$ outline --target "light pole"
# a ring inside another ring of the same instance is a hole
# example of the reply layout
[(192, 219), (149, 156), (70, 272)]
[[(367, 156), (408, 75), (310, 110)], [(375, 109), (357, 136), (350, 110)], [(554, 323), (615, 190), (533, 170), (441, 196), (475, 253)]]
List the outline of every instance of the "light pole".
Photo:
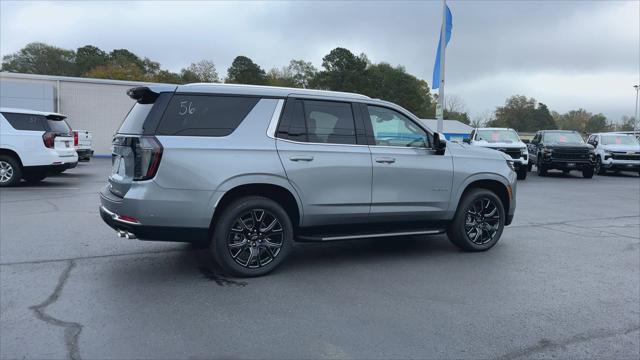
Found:
[(638, 126), (639, 122), (639, 113), (638, 109), (639, 103), (639, 96), (640, 84), (635, 84), (634, 87), (636, 91), (635, 113), (634, 122), (634, 132), (640, 130), (640, 127)]

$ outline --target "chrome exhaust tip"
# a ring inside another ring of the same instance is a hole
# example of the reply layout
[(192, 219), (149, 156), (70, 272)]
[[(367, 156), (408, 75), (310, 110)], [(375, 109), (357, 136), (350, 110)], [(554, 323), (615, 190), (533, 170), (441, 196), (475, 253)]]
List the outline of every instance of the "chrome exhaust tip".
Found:
[(133, 234), (129, 232), (126, 232), (125, 237), (128, 239), (132, 239), (130, 240), (136, 239), (136, 236)]
[(121, 230), (117, 230), (119, 231), (116, 231), (118, 236), (121, 238), (124, 238), (125, 236), (125, 232)]

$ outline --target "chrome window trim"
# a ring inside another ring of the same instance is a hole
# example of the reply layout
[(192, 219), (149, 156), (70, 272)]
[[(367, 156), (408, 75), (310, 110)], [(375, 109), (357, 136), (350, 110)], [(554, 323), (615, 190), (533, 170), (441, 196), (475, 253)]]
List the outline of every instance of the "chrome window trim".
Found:
[(274, 110), (273, 114), (268, 127), (267, 130), (267, 135), (269, 138), (276, 139), (275, 134), (279, 121), (283, 108), (284, 103), (285, 99), (279, 99)]

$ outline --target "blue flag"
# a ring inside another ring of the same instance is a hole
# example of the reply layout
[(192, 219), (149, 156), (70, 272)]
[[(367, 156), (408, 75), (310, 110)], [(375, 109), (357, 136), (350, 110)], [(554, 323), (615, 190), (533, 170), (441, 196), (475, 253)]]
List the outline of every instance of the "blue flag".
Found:
[[(440, 36), (439, 39), (437, 51), (436, 58), (433, 71), (433, 78), (432, 89), (436, 89), (439, 88), (440, 82), (440, 63), (441, 53), (440, 55), (441, 48), (441, 44), (442, 36)], [(447, 45), (451, 37), (452, 27), (452, 14), (447, 4), (446, 6), (445, 35), (445, 48)]]

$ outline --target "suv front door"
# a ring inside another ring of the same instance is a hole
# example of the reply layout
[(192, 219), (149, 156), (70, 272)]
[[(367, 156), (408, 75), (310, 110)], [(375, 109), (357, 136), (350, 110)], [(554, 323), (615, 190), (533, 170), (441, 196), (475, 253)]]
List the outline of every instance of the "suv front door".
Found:
[(303, 208), (303, 226), (333, 223), (349, 223), (364, 220), (368, 217), (370, 208), (372, 175), (371, 164), (371, 155), (364, 136), (364, 125), (357, 126), (351, 103), (346, 102), (288, 99), (284, 109), (282, 118), (278, 127), (276, 144), (280, 158), (289, 181), (299, 194)]
[(428, 133), (421, 127), (406, 116), (390, 108), (369, 105), (360, 107), (364, 113), (365, 123), (368, 132), (373, 168), (372, 201), (371, 212), (372, 216), (383, 215), (393, 215), (402, 216), (404, 220), (429, 219), (436, 219), (446, 211), (449, 206), (453, 175), (453, 162), (450, 154), (439, 155), (432, 149)]

